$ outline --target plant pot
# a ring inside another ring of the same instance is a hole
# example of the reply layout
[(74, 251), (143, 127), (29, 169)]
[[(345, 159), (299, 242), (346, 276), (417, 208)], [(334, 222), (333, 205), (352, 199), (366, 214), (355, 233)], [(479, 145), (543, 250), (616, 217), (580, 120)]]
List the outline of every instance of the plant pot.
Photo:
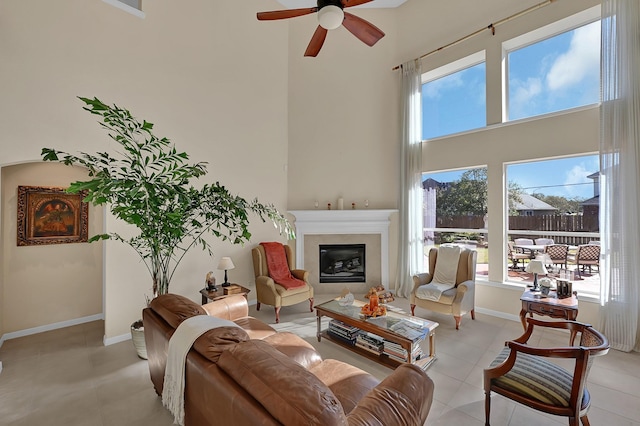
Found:
[(146, 344), (144, 334), (144, 329), (142, 320), (136, 320), (131, 326), (131, 334), (133, 343), (137, 353), (138, 357), (145, 360), (149, 358), (147, 358)]

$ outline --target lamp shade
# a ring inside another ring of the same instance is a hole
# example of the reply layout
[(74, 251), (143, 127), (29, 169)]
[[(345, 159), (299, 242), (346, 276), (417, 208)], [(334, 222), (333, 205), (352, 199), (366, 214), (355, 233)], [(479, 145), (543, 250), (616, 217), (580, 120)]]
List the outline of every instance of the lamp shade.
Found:
[(234, 265), (230, 257), (222, 257), (219, 262), (217, 269), (220, 270), (227, 270), (234, 269)]
[(547, 274), (548, 272), (542, 260), (531, 260), (527, 265), (525, 269), (525, 272), (537, 274)]
[(344, 14), (343, 10), (339, 7), (334, 5), (329, 5), (324, 7), (318, 11), (318, 17), (319, 25), (328, 30), (332, 30), (338, 28), (342, 23), (344, 19)]

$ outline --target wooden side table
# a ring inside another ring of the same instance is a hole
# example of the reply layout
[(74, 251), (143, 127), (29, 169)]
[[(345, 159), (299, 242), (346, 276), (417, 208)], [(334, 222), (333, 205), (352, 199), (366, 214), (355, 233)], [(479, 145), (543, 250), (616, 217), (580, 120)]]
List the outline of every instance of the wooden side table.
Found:
[(527, 327), (526, 317), (527, 313), (532, 317), (533, 313), (554, 318), (559, 318), (567, 320), (576, 320), (578, 313), (578, 301), (576, 292), (570, 297), (562, 299), (558, 299), (554, 290), (547, 297), (541, 297), (539, 293), (534, 293), (526, 289), (521, 297), (522, 304), (522, 308), (520, 312), (521, 323), (526, 331)]
[(250, 291), (250, 289), (244, 287), (238, 284), (232, 284), (241, 287), (241, 291), (236, 293), (230, 294), (224, 294), (224, 288), (219, 285), (217, 286), (217, 290), (211, 291), (205, 288), (199, 291), (202, 296), (202, 303), (203, 305), (211, 301), (218, 300), (236, 294), (240, 294), (247, 298), (247, 295)]

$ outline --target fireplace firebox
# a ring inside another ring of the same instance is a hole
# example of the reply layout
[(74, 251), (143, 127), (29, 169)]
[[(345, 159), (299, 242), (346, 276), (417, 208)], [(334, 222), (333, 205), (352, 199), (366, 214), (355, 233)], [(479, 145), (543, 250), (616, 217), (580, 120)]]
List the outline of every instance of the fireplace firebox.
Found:
[(319, 247), (319, 263), (320, 267), (319, 282), (324, 283), (366, 282), (365, 255), (365, 244), (330, 244), (332, 245), (321, 244)]

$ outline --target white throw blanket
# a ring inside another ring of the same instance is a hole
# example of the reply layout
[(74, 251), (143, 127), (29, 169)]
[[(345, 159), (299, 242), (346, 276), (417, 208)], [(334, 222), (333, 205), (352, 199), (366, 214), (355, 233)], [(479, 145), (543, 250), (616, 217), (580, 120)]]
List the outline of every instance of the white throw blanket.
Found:
[(443, 292), (455, 287), (455, 285), (435, 283), (433, 282), (428, 284), (420, 286), (416, 291), (416, 296), (420, 299), (430, 300), (435, 301), (439, 301), (441, 297)]
[(435, 269), (431, 283), (419, 287), (416, 292), (416, 297), (423, 299), (435, 301), (439, 301), (443, 292), (455, 287), (459, 260), (461, 249), (459, 246), (449, 245), (441, 245), (438, 249), (438, 254)]
[(197, 338), (207, 331), (214, 328), (228, 326), (239, 327), (238, 325), (228, 320), (206, 315), (197, 315), (183, 321), (178, 327), (170, 339), (169, 343), (167, 360), (165, 372), (162, 399), (163, 404), (174, 416), (174, 424), (184, 425), (184, 399), (185, 377), (185, 367), (186, 357), (193, 344)]

